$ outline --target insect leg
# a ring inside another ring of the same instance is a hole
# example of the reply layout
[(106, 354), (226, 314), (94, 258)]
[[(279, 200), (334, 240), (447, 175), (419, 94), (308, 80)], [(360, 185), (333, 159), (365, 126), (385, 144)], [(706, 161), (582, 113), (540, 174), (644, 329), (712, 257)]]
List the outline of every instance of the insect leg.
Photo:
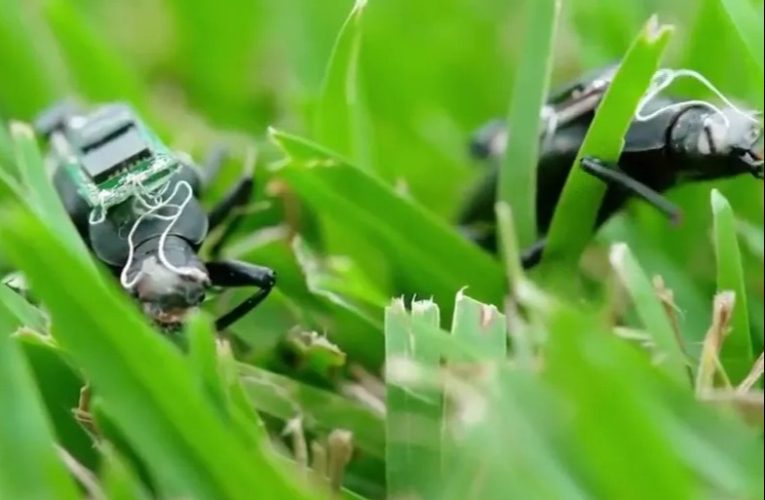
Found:
[(608, 184), (612, 184), (620, 187), (624, 189), (647, 202), (665, 215), (671, 220), (676, 223), (681, 220), (681, 210), (660, 193), (629, 176), (619, 169), (618, 165), (610, 165), (595, 158), (582, 158), (581, 167), (588, 173)]
[(204, 187), (208, 187), (215, 182), (221, 170), (222, 166), (230, 154), (228, 147), (218, 143), (209, 153), (202, 166), (202, 179)]
[(252, 198), (254, 182), (252, 175), (246, 175), (239, 180), (224, 196), (222, 200), (215, 206), (214, 206), (209, 214), (209, 222), (211, 230), (219, 226), (229, 215), (233, 214), (233, 216), (221, 235), (211, 248), (210, 254), (214, 257), (220, 254), (220, 251), (241, 222), (244, 216), (243, 212), (236, 210), (247, 206)]
[(276, 283), (276, 275), (274, 271), (268, 268), (239, 261), (220, 261), (218, 262), (210, 262), (205, 264), (211, 280), (212, 285), (227, 288), (251, 286), (257, 287), (260, 289), (233, 309), (216, 320), (215, 326), (218, 331), (224, 330), (258, 306), (268, 295)]
[(521, 262), (523, 269), (528, 270), (537, 265), (541, 261), (546, 244), (546, 238), (541, 238), (535, 242), (521, 253)]

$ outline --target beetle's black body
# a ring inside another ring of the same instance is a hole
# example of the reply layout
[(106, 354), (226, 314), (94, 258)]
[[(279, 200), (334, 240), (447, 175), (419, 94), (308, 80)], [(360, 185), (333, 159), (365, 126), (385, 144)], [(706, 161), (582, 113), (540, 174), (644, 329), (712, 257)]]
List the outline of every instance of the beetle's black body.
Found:
[[(202, 262), (197, 255), (210, 230), (221, 224), (234, 209), (249, 202), (253, 181), (250, 174), (242, 178), (210, 213), (206, 213), (199, 200), (199, 196), (215, 174), (223, 158), (222, 151), (217, 151), (203, 168), (196, 167), (177, 155), (172, 156), (178, 166), (154, 201), (171, 204), (157, 210), (155, 215), (164, 216), (138, 219), (147, 209), (136, 210), (137, 198), (133, 197), (110, 208), (102, 221), (92, 221), (92, 210), (64, 165), (75, 160), (88, 167), (86, 171), (108, 172), (105, 178), (123, 173), (138, 159), (149, 161), (160, 151), (165, 151), (161, 143), (139, 138), (138, 130), (145, 130), (145, 126), (130, 108), (121, 104), (110, 104), (98, 108), (96, 113), (86, 114), (68, 104), (61, 104), (44, 111), (36, 122), (37, 133), (69, 152), (68, 159), (54, 151), (49, 155), (54, 165), (53, 182), (62, 202), (81, 236), (95, 257), (109, 267), (117, 277), (123, 276), (134, 283), (130, 290), (143, 306), (145, 312), (162, 328), (172, 330), (178, 327), (187, 311), (201, 304), (210, 287), (230, 287), (253, 286), (260, 289), (243, 303), (217, 321), (217, 329), (224, 329), (258, 305), (268, 294), (275, 283), (275, 273), (267, 268), (238, 261)], [(84, 126), (94, 129), (101, 139), (90, 144), (78, 143), (76, 131)], [(181, 211), (173, 221), (169, 216), (175, 208)], [(163, 264), (163, 259), (176, 269), (184, 270), (180, 274)], [(94, 159), (87, 165), (81, 160), (88, 157)]]
[[(762, 178), (762, 161), (753, 149), (761, 136), (760, 128), (731, 110), (723, 110), (732, 125), (723, 131), (710, 108), (699, 105), (679, 106), (657, 114), (651, 113), (679, 102), (657, 97), (651, 101), (644, 111), (651, 119), (633, 121), (625, 138), (624, 148), (617, 165), (608, 165), (595, 158), (585, 158), (581, 166), (589, 173), (606, 182), (608, 186), (597, 217), (596, 226), (600, 226), (624, 206), (629, 197), (638, 196), (649, 202), (675, 220), (681, 212), (660, 194), (686, 181), (718, 179), (748, 173)], [(550, 100), (542, 114), (544, 123), (537, 173), (537, 227), (542, 239), (523, 255), (524, 267), (531, 267), (539, 261), (544, 247), (544, 238), (571, 168), (600, 101), (613, 73), (613, 67), (567, 87)], [(498, 120), (488, 124), (477, 132), (471, 145), (471, 152), (475, 158), (492, 160), (491, 168), (468, 199), (458, 221), (468, 234), (487, 249), (495, 250), (494, 207), (499, 165), (504, 152), (506, 135), (504, 123)]]

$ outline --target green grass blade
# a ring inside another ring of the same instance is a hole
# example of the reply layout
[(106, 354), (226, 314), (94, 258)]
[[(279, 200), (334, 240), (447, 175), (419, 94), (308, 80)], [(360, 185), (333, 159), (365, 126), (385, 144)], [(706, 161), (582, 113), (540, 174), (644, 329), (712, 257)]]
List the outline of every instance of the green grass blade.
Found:
[(58, 444), (65, 448), (79, 463), (92, 470), (98, 469), (101, 456), (94, 446), (94, 441), (85, 429), (73, 417), (72, 410), (77, 407), (84, 382), (76, 369), (51, 337), (22, 329), (16, 333), (14, 340), (19, 346), (28, 362), (58, 440)]
[[(386, 376), (386, 482), (388, 494), (392, 496), (426, 495), (431, 485), (440, 481), (440, 437), (442, 410), (440, 392), (429, 387), (421, 389), (405, 388), (393, 383)], [(439, 363), (438, 351), (420, 343), (413, 326), (419, 324), (435, 328), (438, 324), (440, 311), (432, 301), (413, 301), (411, 315), (406, 309), (402, 300), (394, 300), (385, 313), (386, 361), (388, 367), (403, 362), (415, 364), (425, 370), (436, 370)]]
[(432, 294), (437, 302), (450, 303), (457, 291), (467, 286), (478, 300), (495, 304), (500, 302), (505, 286), (501, 268), (497, 262), (412, 201), (398, 195), (386, 185), (373, 178), (327, 151), (302, 139), (272, 130), (272, 137), (290, 158), (277, 171), (314, 210), (331, 217), (356, 233), (358, 238), (366, 239), (386, 253), (407, 291), (414, 293)]
[[(289, 484), (286, 476), (261, 450), (248, 448), (219, 417), (200, 388), (179, 351), (150, 328), (116, 288), (97, 275), (85, 256), (72, 252), (37, 219), (24, 212), (6, 211), (3, 215), (4, 224), (0, 238), (0, 247), (27, 276), (34, 291), (51, 311), (56, 339), (78, 365), (103, 401), (111, 417), (153, 471), (165, 496), (198, 495), (215, 498), (251, 498), (253, 491), (268, 492), (270, 498), (306, 498), (298, 484)], [(161, 376), (157, 376), (148, 367), (162, 367)]]
[(52, 431), (28, 365), (19, 348), (13, 341), (10, 334), (15, 330), (13, 315), (0, 303), (0, 416), (0, 464), (0, 498), (78, 499), (76, 488), (56, 454)]
[(44, 332), (46, 329), (46, 320), (42, 312), (37, 308), (31, 304), (23, 297), (4, 284), (0, 283), (0, 305), (5, 305), (9, 312), (13, 314), (16, 318), (18, 327), (23, 326), (29, 327), (39, 332)]
[(12, 123), (11, 132), (15, 147), (15, 157), (22, 184), (29, 196), (24, 198), (29, 205), (46, 224), (73, 249), (79, 252), (85, 253), (86, 249), (74, 226), (66, 212), (62, 203), (50, 180), (33, 131), (28, 125), (21, 123)]
[(517, 236), (522, 248), (531, 245), (537, 238), (536, 197), (538, 154), (539, 156), (540, 111), (545, 103), (550, 83), (550, 76), (553, 60), (552, 47), (561, 5), (561, 0), (531, 0), (526, 2), (529, 15), (525, 37), (522, 43), (524, 48), (516, 76), (508, 118), (509, 139), (503, 165), (500, 169), (497, 198), (512, 206), (516, 215)]
[[(342, 324), (338, 324), (329, 334), (332, 339), (338, 343), (349, 347), (354, 355), (360, 355), (362, 359), (377, 363), (382, 360), (383, 345), (382, 324), (377, 318), (382, 314), (382, 308), (363, 308), (361, 302), (338, 291), (336, 287), (347, 288), (351, 280), (346, 277), (334, 277), (329, 271), (322, 268), (318, 257), (302, 238), (296, 237), (292, 243), (293, 251), (298, 262), (303, 271), (308, 289), (323, 300), (331, 310), (335, 311), (335, 316), (346, 318), (352, 323), (351, 331), (344, 331)], [(374, 296), (379, 293), (372, 287), (368, 287), (367, 293)]]
[(727, 375), (734, 384), (739, 383), (748, 373), (755, 358), (753, 352), (748, 313), (746, 287), (733, 210), (725, 197), (715, 189), (711, 195), (711, 201), (714, 220), (714, 240), (717, 265), (717, 291), (730, 290), (735, 292), (735, 303), (731, 325), (731, 330), (725, 338), (720, 355), (720, 359)]
[(380, 457), (384, 456), (384, 429), (382, 416), (370, 410), (333, 393), (303, 384), (287, 377), (252, 366), (239, 363), (238, 370), (244, 390), (252, 405), (261, 412), (286, 421), (301, 415), (305, 423), (315, 426), (322, 430), (327, 431), (337, 428), (347, 429), (353, 433), (354, 441), (358, 448), (374, 456)]
[(671, 377), (686, 385), (689, 381), (689, 375), (687, 361), (675, 333), (652, 284), (625, 244), (617, 244), (612, 247), (610, 257), (612, 265), (620, 280), (631, 296), (634, 305), (646, 331), (650, 334), (658, 350), (666, 359), (662, 362), (662, 366)]
[(106, 495), (109, 500), (149, 500), (151, 497), (146, 490), (139, 477), (131, 468), (129, 464), (107, 443), (103, 443), (102, 447), (105, 458), (105, 462), (100, 474), (101, 481)]
[(455, 307), (452, 325), (452, 335), (467, 344), (472, 345), (484, 360), (503, 360), (507, 354), (507, 340), (505, 316), (499, 312), (495, 306), (481, 303), (464, 294), (461, 290), (456, 297)]
[(719, 0), (731, 21), (740, 38), (742, 43), (758, 66), (761, 74), (765, 66), (765, 49), (762, 42), (765, 35), (763, 27), (763, 18), (761, 12), (750, 1), (744, 0)]
[(368, 167), (365, 142), (369, 140), (364, 131), (364, 114), (359, 78), (359, 57), (362, 35), (362, 20), (367, 0), (356, 0), (350, 13), (339, 31), (325, 73), (321, 93), (317, 105), (313, 136), (318, 142), (339, 153), (354, 160), (360, 167)]
[(618, 161), (623, 145), (623, 139), (637, 109), (638, 105), (659, 65), (660, 59), (669, 41), (673, 29), (667, 26), (659, 26), (656, 18), (651, 18), (635, 40), (625, 56), (597, 111), (572, 168), (552, 220), (544, 261), (560, 260), (560, 265), (556, 271), (562, 282), (569, 281), (569, 277), (591, 237), (597, 213), (606, 189), (603, 182), (584, 172), (579, 165), (582, 157), (591, 156), (606, 161)]

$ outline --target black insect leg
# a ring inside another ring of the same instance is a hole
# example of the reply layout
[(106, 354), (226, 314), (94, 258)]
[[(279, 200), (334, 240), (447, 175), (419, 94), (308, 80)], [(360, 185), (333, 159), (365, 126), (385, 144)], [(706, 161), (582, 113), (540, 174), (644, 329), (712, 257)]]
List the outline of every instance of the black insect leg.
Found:
[(229, 152), (228, 146), (220, 145), (216, 145), (210, 152), (205, 160), (202, 170), (202, 180), (204, 187), (209, 187), (215, 180), (218, 176), (226, 159), (228, 158)]
[(274, 271), (268, 268), (238, 261), (221, 261), (207, 263), (206, 266), (213, 286), (227, 288), (253, 286), (260, 289), (243, 302), (221, 317), (216, 322), (216, 329), (220, 331), (224, 330), (258, 306), (268, 295), (276, 282), (276, 275)]
[(541, 261), (546, 244), (546, 237), (538, 240), (522, 252), (521, 257), (521, 262), (522, 266), (526, 271), (536, 266)]
[(244, 218), (244, 214), (240, 209), (248, 205), (252, 198), (253, 189), (254, 183), (252, 175), (245, 175), (225, 194), (223, 198), (211, 211), (209, 215), (210, 230), (217, 228), (228, 216), (234, 214), (221, 235), (211, 248), (210, 255), (214, 258), (220, 255), (220, 251)]
[(615, 185), (644, 200), (664, 214), (674, 222), (679, 222), (681, 218), (681, 210), (661, 194), (651, 188), (629, 176), (619, 169), (618, 165), (610, 165), (595, 158), (582, 158), (581, 166), (585, 171), (606, 183)]

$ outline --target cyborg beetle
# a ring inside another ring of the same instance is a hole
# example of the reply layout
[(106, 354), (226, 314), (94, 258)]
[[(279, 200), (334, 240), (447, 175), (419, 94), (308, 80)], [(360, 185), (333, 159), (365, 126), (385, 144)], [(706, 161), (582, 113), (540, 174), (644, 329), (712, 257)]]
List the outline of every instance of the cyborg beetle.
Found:
[[(197, 253), (209, 232), (250, 201), (253, 185), (251, 171), (239, 180), (209, 213), (205, 213), (199, 199), (200, 194), (213, 180), (224, 158), (223, 150), (216, 150), (201, 169), (180, 155), (171, 153), (125, 103), (105, 104), (86, 114), (77, 105), (67, 102), (52, 106), (35, 120), (36, 132), (52, 146), (47, 160), (53, 164), (53, 183), (68, 214), (93, 255), (112, 270), (122, 284), (141, 305), (144, 312), (162, 330), (172, 332), (180, 327), (188, 311), (201, 305), (209, 288), (258, 287), (255, 293), (216, 321), (216, 329), (223, 330), (252, 310), (266, 298), (275, 283), (275, 274), (271, 269), (237, 261), (202, 262)], [(227, 230), (211, 251), (214, 255), (231, 232)], [(111, 207), (99, 206), (100, 200), (111, 199)], [(242, 216), (237, 212), (232, 218), (230, 229)]]
[[(671, 72), (664, 70), (656, 75), (660, 83), (655, 91), (649, 92), (624, 139), (624, 147), (617, 164), (609, 164), (597, 158), (583, 158), (580, 167), (608, 185), (596, 221), (596, 229), (622, 208), (628, 199), (633, 196), (643, 199), (674, 221), (680, 220), (681, 212), (662, 193), (681, 183), (725, 178), (747, 174), (763, 179), (763, 162), (761, 149), (762, 129), (754, 116), (745, 114), (726, 101), (727, 106), (719, 109), (703, 101), (680, 101), (658, 96), (658, 91), (668, 86), (674, 76), (691, 76), (707, 83), (699, 74), (682, 70)], [(618, 67), (609, 66), (567, 86), (554, 94), (542, 111), (541, 148), (537, 171), (537, 229), (542, 238), (523, 253), (522, 261), (524, 268), (531, 268), (541, 260), (545, 245), (545, 239), (555, 208), (575, 159), (600, 102)], [(499, 167), (507, 142), (506, 124), (498, 119), (478, 129), (471, 142), (471, 153), (474, 158), (492, 161), (491, 169), (479, 183), (463, 207), (458, 223), (468, 235), (487, 250), (496, 251), (494, 201)]]

